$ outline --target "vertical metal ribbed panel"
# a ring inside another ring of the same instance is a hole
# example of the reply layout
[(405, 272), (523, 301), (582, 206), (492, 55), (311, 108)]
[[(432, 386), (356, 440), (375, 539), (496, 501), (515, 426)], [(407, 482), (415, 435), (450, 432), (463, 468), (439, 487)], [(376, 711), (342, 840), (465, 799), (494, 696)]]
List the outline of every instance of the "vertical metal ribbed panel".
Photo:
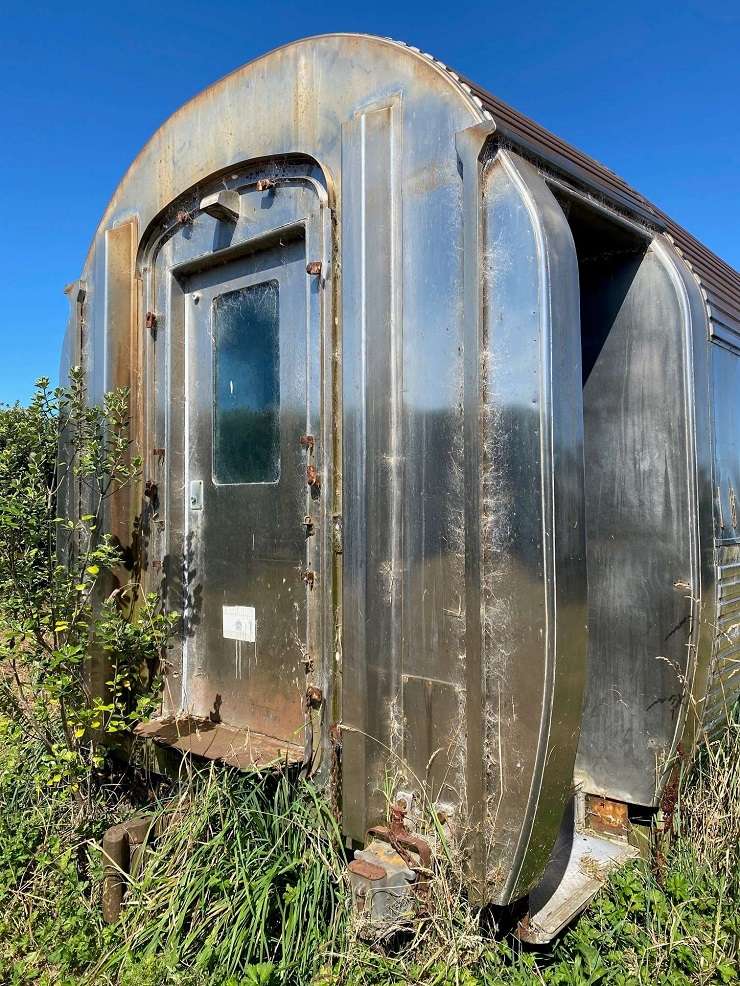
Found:
[(704, 723), (706, 731), (713, 734), (726, 721), (727, 715), (740, 696), (740, 544), (718, 546), (717, 591), (717, 625), (711, 675), (704, 708)]

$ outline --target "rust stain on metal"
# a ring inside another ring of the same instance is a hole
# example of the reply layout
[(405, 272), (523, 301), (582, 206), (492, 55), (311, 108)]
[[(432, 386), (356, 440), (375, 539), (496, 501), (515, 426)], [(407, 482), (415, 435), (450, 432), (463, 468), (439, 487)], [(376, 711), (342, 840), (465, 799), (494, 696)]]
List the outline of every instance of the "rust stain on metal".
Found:
[(628, 807), (626, 803), (605, 798), (594, 795), (586, 795), (586, 825), (595, 832), (615, 835), (628, 836), (630, 826), (628, 812)]
[(311, 463), (306, 467), (306, 480), (308, 485), (311, 489), (311, 495), (314, 500), (319, 498), (321, 487), (321, 483), (317, 467)]
[[(367, 833), (367, 842), (374, 838), (391, 845), (411, 869), (428, 873), (431, 868), (431, 848), (428, 842), (408, 830), (405, 823), (406, 807), (400, 801), (390, 806), (389, 815), (389, 825), (371, 827)], [(424, 892), (427, 881), (420, 876), (417, 885), (418, 892)], [(417, 862), (411, 854), (415, 854), (419, 858)]]
[(342, 820), (341, 796), (342, 780), (342, 738), (341, 727), (339, 723), (335, 722), (329, 726), (329, 736), (331, 748), (331, 760), (329, 782), (329, 794), (332, 813), (340, 825)]
[(315, 442), (314, 435), (301, 435), (300, 441), (300, 445), (305, 448), (311, 450), (314, 448)]
[(306, 703), (308, 708), (316, 709), (320, 708), (323, 702), (323, 693), (321, 689), (311, 684), (307, 689), (306, 694)]
[(362, 859), (354, 859), (348, 865), (348, 871), (358, 876), (371, 882), (376, 882), (385, 878), (386, 874), (385, 870), (380, 866)]
[(303, 759), (303, 747), (249, 730), (240, 729), (205, 719), (190, 717), (172, 718), (151, 720), (136, 727), (134, 731), (137, 736), (177, 750), (183, 753), (221, 762), (242, 770), (251, 770), (266, 767), (300, 763)]
[(399, 801), (391, 805), (389, 812), (389, 820), (390, 818), (389, 831), (395, 836), (407, 834), (407, 830), (405, 825), (406, 805)]
[(685, 752), (682, 744), (679, 744), (677, 751), (677, 759), (665, 784), (661, 798), (660, 807), (663, 814), (662, 828), (665, 833), (672, 828), (674, 815), (678, 802), (682, 768), (685, 757)]

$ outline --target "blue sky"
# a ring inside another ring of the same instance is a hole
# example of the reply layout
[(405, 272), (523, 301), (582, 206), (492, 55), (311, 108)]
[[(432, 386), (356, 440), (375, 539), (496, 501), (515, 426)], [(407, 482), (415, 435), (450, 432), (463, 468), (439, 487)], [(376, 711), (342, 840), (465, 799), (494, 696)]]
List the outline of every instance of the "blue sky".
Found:
[(219, 0), (137, 3), (16, 3), (7, 3), (0, 21), (0, 88), (3, 98), (0, 162), (4, 215), (0, 260), (6, 291), (1, 316), (0, 401), (26, 400), (38, 375), (55, 376), (66, 311), (63, 285), (78, 276), (92, 234), (115, 186), (142, 144), (168, 115), (207, 84), (264, 51), (301, 36), (336, 31), (372, 32), (406, 41), (434, 54), (617, 171), (732, 265), (740, 268), (740, 4), (735, 0), (676, 0), (672, 2), (495, 2), (456, 3), (372, 2), (223, 2)]

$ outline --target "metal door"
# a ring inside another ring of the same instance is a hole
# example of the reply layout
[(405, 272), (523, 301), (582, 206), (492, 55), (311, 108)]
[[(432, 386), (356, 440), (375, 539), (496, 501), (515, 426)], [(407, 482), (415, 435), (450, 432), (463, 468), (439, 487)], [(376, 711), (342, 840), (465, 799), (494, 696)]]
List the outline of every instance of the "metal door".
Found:
[(313, 589), (307, 521), (316, 487), (311, 459), (313, 450), (307, 400), (308, 316), (305, 239), (281, 240), (233, 262), (191, 275), (183, 283), (185, 347), (185, 528), (190, 539), (185, 648), (182, 661), (186, 710), (288, 742), (301, 742), (310, 610), (307, 600)]

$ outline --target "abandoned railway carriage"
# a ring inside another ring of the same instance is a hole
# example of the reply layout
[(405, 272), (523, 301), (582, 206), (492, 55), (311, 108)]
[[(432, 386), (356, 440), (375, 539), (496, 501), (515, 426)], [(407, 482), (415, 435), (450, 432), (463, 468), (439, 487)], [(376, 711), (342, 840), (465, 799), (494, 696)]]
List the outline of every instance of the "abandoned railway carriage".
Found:
[[(359, 844), (386, 818), (385, 786), (406, 811), (395, 827), (413, 851), (415, 819), (424, 800), (437, 806), (468, 851), (470, 885), (480, 899), (502, 905), (530, 896), (529, 936), (547, 938), (595, 888), (595, 867), (577, 866), (585, 853), (606, 863), (628, 854), (627, 820), (656, 807), (679, 750), (688, 750), (699, 728), (717, 723), (740, 683), (740, 531), (736, 498), (740, 488), (740, 276), (613, 174), (414, 47), (370, 36), (334, 35), (295, 42), (235, 71), (180, 109), (161, 127), (130, 167), (103, 217), (79, 280), (74, 285), (62, 366), (83, 365), (92, 401), (114, 386), (130, 387), (133, 440), (145, 464), (140, 485), (114, 506), (111, 529), (137, 556), (149, 588), (162, 588), (186, 627), (169, 665), (162, 714), (140, 730), (153, 740), (245, 767), (288, 757), (332, 789), (347, 838)], [(354, 864), (354, 882), (376, 889), (413, 876), (379, 848), (382, 829)]]

